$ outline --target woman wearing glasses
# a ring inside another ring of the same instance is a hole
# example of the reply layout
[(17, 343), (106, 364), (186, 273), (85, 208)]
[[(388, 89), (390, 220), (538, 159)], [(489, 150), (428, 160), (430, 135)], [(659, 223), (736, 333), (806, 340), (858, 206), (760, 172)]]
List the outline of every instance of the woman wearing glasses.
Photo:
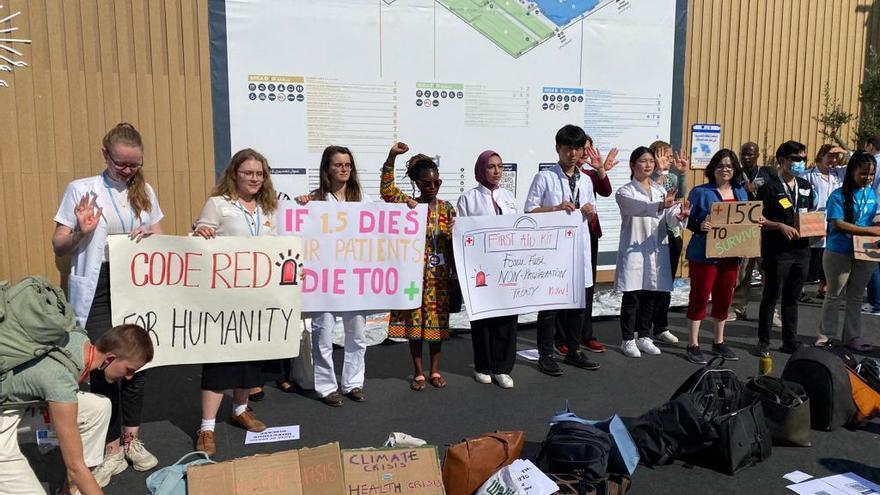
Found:
[[(364, 333), (366, 318), (363, 312), (325, 312), (311, 315), (312, 339), (312, 357), (314, 365), (315, 389), (325, 404), (334, 407), (340, 407), (344, 405), (343, 395), (356, 402), (365, 402), (364, 385), (366, 340)], [(328, 146), (323, 153), (320, 164), (318, 188), (306, 195), (295, 198), (302, 205), (310, 201), (349, 202), (371, 202), (369, 196), (361, 190), (352, 153), (348, 148), (339, 146)], [(333, 332), (337, 317), (342, 318), (345, 336), (341, 395), (335, 373), (332, 353), (333, 349)], [(285, 382), (278, 382), (279, 388), (286, 391), (293, 386), (285, 387)]]
[[(244, 149), (237, 152), (212, 192), (195, 224), (194, 234), (209, 239), (219, 236), (255, 237), (276, 234), (274, 215), (277, 205), (277, 197), (270, 178), (270, 172), (266, 158), (252, 149)], [(225, 390), (233, 389), (233, 423), (249, 431), (258, 432), (265, 430), (266, 426), (248, 407), (248, 398), (251, 389), (262, 386), (267, 367), (277, 366), (278, 361), (266, 361), (207, 363), (203, 365), (201, 388), (202, 418), (196, 441), (196, 450), (204, 451), (213, 456), (217, 452), (214, 437), (216, 417)]]
[[(92, 342), (112, 328), (109, 273), (109, 253), (107, 241), (109, 235), (126, 235), (135, 240), (161, 231), (159, 224), (163, 216), (153, 189), (145, 180), (143, 170), (143, 145), (140, 133), (129, 123), (119, 123), (104, 136), (101, 150), (106, 168), (100, 175), (73, 181), (67, 186), (55, 217), (56, 227), (52, 240), (54, 252), (58, 256), (71, 255), (71, 269), (68, 280), (68, 296), (75, 312), (77, 324), (87, 330)], [(108, 384), (101, 370), (91, 372), (91, 391), (109, 397), (112, 405), (111, 421), (107, 436), (106, 453), (103, 464), (94, 470), (95, 479), (101, 487), (107, 486), (112, 476), (126, 470), (130, 461), (136, 470), (145, 471), (154, 468), (158, 461), (144, 446), (138, 437), (144, 393), (145, 372), (136, 373), (132, 379)]]
[(421, 391), (427, 386), (422, 357), (422, 341), (428, 341), (430, 356), (430, 372), (428, 380), (435, 388), (443, 388), (448, 384), (439, 371), (440, 356), (442, 343), (449, 335), (449, 293), (450, 275), (454, 267), (451, 234), (455, 211), (450, 203), (436, 198), (442, 183), (437, 164), (426, 155), (418, 154), (408, 160), (406, 174), (419, 190), (419, 196), (414, 199), (402, 192), (394, 183), (394, 163), (397, 156), (406, 153), (409, 149), (405, 143), (395, 143), (390, 150), (381, 175), (381, 195), (386, 202), (407, 203), (411, 208), (422, 202), (428, 205), (428, 212), (425, 249), (425, 264), (421, 307), (413, 310), (392, 310), (388, 333), (390, 337), (408, 338), (414, 370), (410, 388), (415, 391)]

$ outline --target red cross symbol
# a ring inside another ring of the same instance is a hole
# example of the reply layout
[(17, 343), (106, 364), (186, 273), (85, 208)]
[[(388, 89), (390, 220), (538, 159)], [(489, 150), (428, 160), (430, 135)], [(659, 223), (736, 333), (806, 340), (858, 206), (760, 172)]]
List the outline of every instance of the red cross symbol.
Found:
[(469, 246), (473, 245), (473, 237), (469, 236), (465, 238), (465, 243), (468, 247)]
[(566, 237), (568, 237), (569, 238), (573, 236), (573, 231), (571, 229), (567, 229), (565, 232)]
[(720, 215), (723, 210), (722, 206), (719, 204), (720, 205), (716, 205), (713, 209), (713, 213), (717, 214), (715, 215)]

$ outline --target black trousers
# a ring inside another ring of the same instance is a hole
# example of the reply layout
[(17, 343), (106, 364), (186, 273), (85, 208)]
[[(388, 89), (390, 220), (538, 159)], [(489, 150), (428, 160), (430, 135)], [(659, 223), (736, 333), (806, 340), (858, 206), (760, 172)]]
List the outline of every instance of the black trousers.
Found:
[[(585, 304), (582, 328), (581, 331), (581, 339), (585, 342), (594, 338), (592, 322), (592, 315), (593, 299), (595, 290), (597, 271), (598, 239), (592, 230), (590, 239), (591, 245), (591, 268), (593, 281), (593, 285), (585, 290)], [(557, 345), (564, 344), (566, 340), (564, 329), (563, 321), (557, 321), (556, 330), (554, 340)]]
[(564, 338), (564, 342), (568, 347), (570, 353), (576, 352), (579, 348), (582, 336), (581, 335), (585, 312), (584, 308), (572, 309), (539, 311), (537, 318), (537, 340), (540, 357), (552, 357), (554, 349), (554, 337), (558, 325)]
[(512, 315), (471, 321), (471, 332), (475, 371), (486, 374), (509, 374), (514, 366), (516, 347), (517, 315)]
[[(102, 370), (91, 371), (90, 378), (90, 392), (106, 396), (111, 402), (112, 411), (106, 440), (107, 444), (122, 437), (122, 426), (131, 427), (140, 426), (141, 422), (144, 398), (145, 378), (145, 372), (137, 372), (131, 380), (122, 379), (114, 383), (108, 383)], [(86, 328), (89, 338), (93, 342), (112, 328), (109, 271), (109, 263), (103, 263), (101, 268), (93, 302), (86, 323)]]
[(822, 261), (824, 253), (824, 248), (810, 248), (810, 258), (809, 267), (806, 279), (807, 282), (813, 282), (818, 281), (823, 284), (826, 281)]
[[(671, 292), (661, 292), (656, 302), (654, 311), (653, 324), (653, 334), (655, 335), (663, 332), (668, 326), (668, 314), (671, 303)], [(681, 236), (676, 236), (669, 232), (667, 232), (670, 257), (670, 263), (673, 281), (675, 280), (683, 247), (683, 240)]]
[(620, 326), (623, 340), (633, 340), (636, 332), (641, 337), (648, 337), (651, 333), (655, 308), (663, 292), (644, 290), (623, 292), (621, 305)]
[(763, 291), (760, 305), (758, 334), (760, 343), (769, 344), (773, 313), (777, 303), (781, 298), (781, 306), (782, 334), (784, 342), (793, 340), (797, 337), (798, 315), (798, 299), (801, 293), (809, 266), (810, 255), (809, 250), (805, 249), (778, 253), (764, 254), (762, 260), (762, 267), (764, 272)]

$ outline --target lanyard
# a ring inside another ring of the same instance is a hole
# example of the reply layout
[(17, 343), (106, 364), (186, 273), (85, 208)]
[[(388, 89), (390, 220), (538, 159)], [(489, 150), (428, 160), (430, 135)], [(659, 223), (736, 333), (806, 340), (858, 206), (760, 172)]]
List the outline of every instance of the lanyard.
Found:
[(124, 233), (130, 233), (134, 226), (135, 219), (133, 210), (129, 211), (130, 215), (130, 227), (127, 227), (114, 197), (113, 191), (109, 183), (106, 172), (105, 171), (102, 175), (103, 182), (114, 209), (122, 227)]
[(796, 210), (798, 208), (799, 190), (797, 180), (795, 177), (795, 184), (794, 188), (790, 188), (787, 183), (781, 175), (779, 178), (783, 185), (788, 196), (793, 198), (793, 206)]
[[(439, 220), (440, 218), (440, 214), (439, 210), (440, 204), (439, 199), (438, 202), (437, 207), (433, 210), (436, 215), (434, 223), (434, 228), (431, 235), (432, 239), (433, 253), (437, 255), (438, 249), (438, 233), (440, 228), (440, 224)], [(429, 216), (431, 210), (429, 205)]]
[(260, 220), (260, 208), (257, 204), (255, 210), (256, 222), (254, 222), (252, 218), (250, 218), (252, 214), (245, 209), (238, 200), (234, 205), (244, 213), (244, 220), (248, 228), (251, 237), (259, 236), (261, 228)]
[[(561, 166), (559, 166), (561, 173), (560, 182), (562, 189), (564, 198), (566, 190), (570, 193), (569, 197), (571, 202), (575, 204), (575, 206), (580, 207), (579, 200), (579, 195), (580, 193), (579, 188), (580, 176), (577, 180), (575, 186), (573, 190), (568, 184), (566, 184), (568, 178), (562, 170), (561, 172)], [(564, 176), (566, 180), (562, 180)], [(580, 174), (579, 173), (576, 169), (576, 173)]]

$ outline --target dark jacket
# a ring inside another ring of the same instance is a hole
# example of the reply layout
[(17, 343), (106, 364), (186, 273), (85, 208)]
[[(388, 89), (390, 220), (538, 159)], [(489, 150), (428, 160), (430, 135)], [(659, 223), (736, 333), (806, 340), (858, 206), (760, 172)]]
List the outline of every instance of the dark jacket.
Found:
[[(814, 210), (814, 197), (812, 187), (809, 181), (799, 177), (795, 178), (797, 185), (797, 204), (795, 204), (795, 195), (789, 193), (787, 186), (782, 183), (781, 175), (764, 184), (758, 191), (758, 200), (763, 201), (763, 216), (768, 220), (782, 223), (797, 228), (797, 213)], [(802, 250), (808, 253), (810, 238), (800, 238), (790, 241), (779, 231), (766, 229), (762, 231), (762, 240), (761, 251), (763, 257), (779, 253)]]

